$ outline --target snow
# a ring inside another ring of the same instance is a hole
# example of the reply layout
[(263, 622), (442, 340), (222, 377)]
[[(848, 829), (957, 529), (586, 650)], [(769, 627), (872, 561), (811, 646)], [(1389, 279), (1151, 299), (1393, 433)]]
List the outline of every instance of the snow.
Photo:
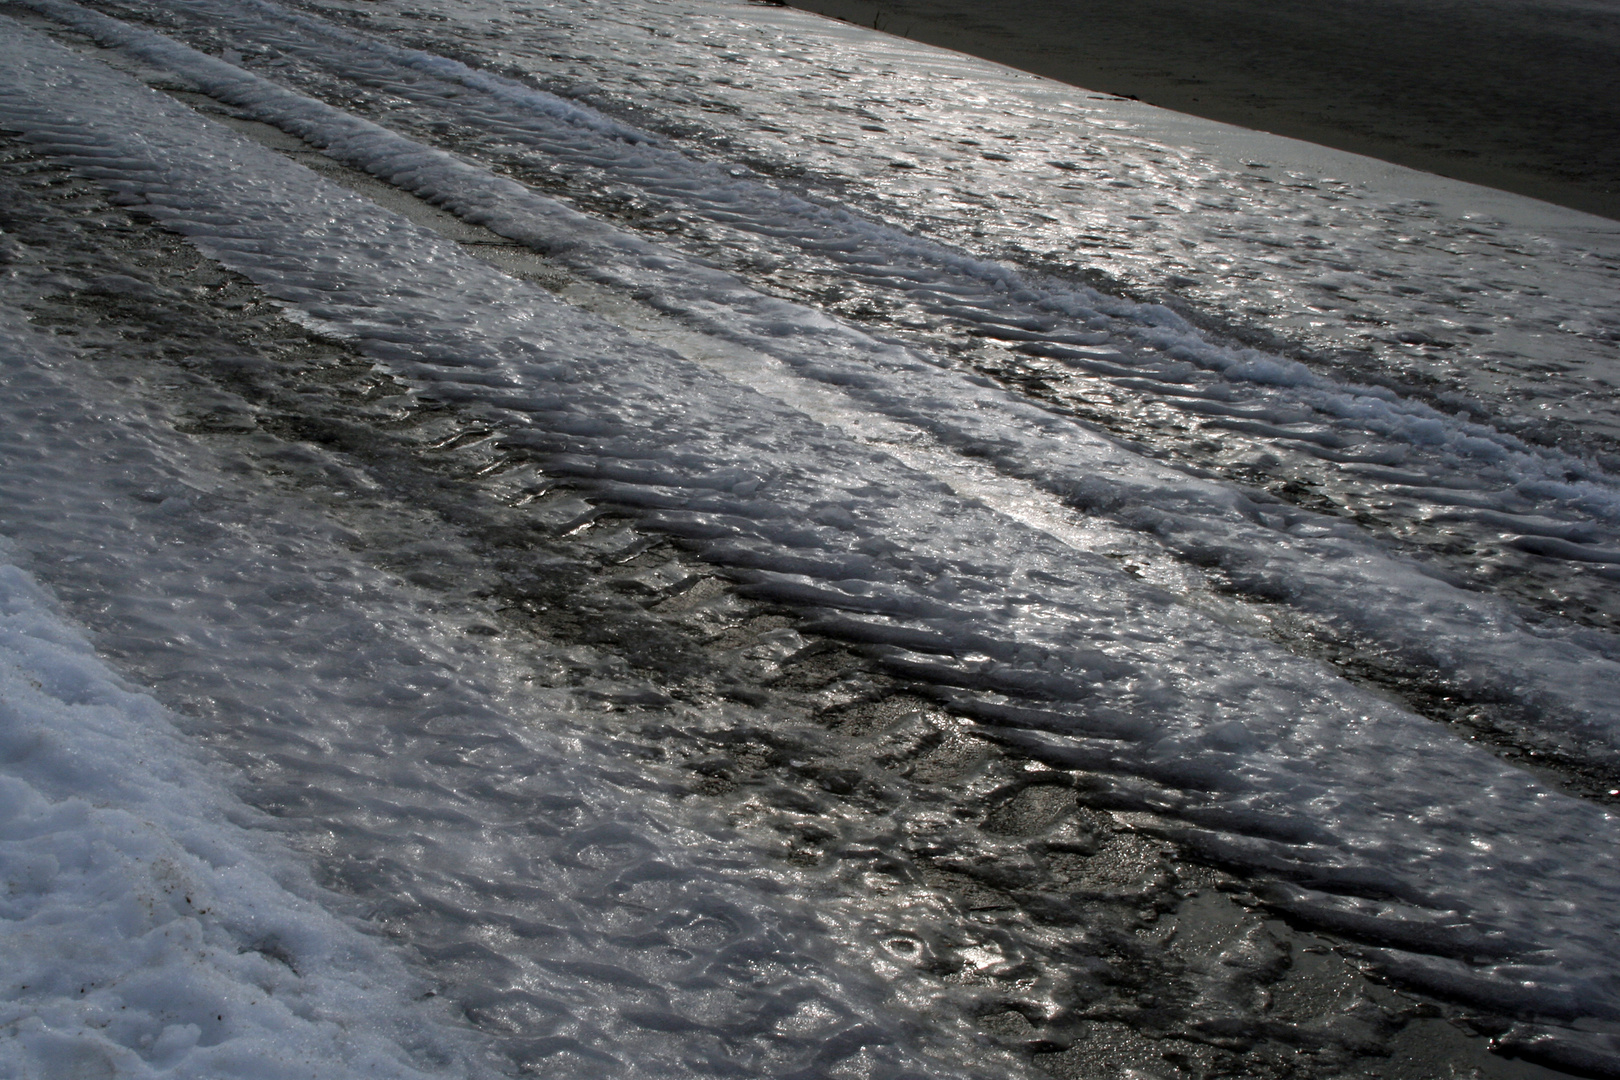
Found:
[(297, 861), (276, 846), (175, 729), (167, 712), (148, 695), (133, 692), (97, 658), (83, 635), (60, 619), (48, 594), (16, 566), (0, 565), (0, 873), (8, 886), (0, 903), (5, 980), (0, 991), (0, 1035), (8, 1046), (0, 1076), (284, 1078), (339, 1075), (410, 1078), (431, 1075), (480, 1075), (470, 1039), (458, 1038), (414, 1001), (420, 982), (377, 944), (328, 912)]
[[(1534, 737), (1606, 769), (1620, 761), (1620, 649), (1605, 630), (1541, 619), (1351, 521), (1263, 497), (1013, 393), (900, 329), (951, 327), (1022, 362), (1103, 382), (1260, 452), (1307, 460), (1412, 501), (1411, 520), (1477, 526), (1515, 551), (1605, 569), (1620, 561), (1620, 486), (1586, 445), (1549, 446), (1492, 412), (1521, 385), (1510, 372), (1465, 388), (1491, 408), (1454, 409), (1349, 367), (1222, 340), (1165, 303), (1127, 300), (951, 245), (955, 225), (917, 226), (926, 186), (892, 191), (886, 214), (847, 209), (529, 86), (267, 4), (177, 0), (163, 10), (271, 50), (301, 80), (357, 79), (393, 98), (396, 128), (145, 28), (60, 0), (25, 0), (26, 7), (579, 275), (560, 295), (518, 278), (98, 61), (9, 19), (0, 38), (0, 126), (147, 215), (420, 393), (468, 410), (495, 434), (492, 469), (530, 463), (585, 497), (550, 509), (562, 525), (607, 506), (687, 546), (752, 596), (796, 610), (803, 628), (870, 647), (881, 664), (1038, 760), (1103, 776), (1108, 799), (1214, 861), (1271, 876), (1276, 907), (1374, 942), (1387, 968), (1450, 997), (1546, 1020), (1521, 1037), (1610, 1052), (1555, 1020), (1620, 1021), (1617, 819), (1277, 642), (1258, 617), (1224, 604), (1188, 566), (1211, 566), (1292, 612), (1534, 719)], [(219, 686), (212, 739), (254, 714), (287, 731), (283, 782), (323, 791), (325, 840), (388, 863), (391, 891), (435, 898), (393, 924), (425, 953), (453, 953), (461, 926), (504, 920), (512, 938), (485, 934), (454, 997), (465, 1014), (543, 1015), (572, 1067), (677, 1072), (696, 1061), (762, 1071), (804, 1066), (832, 1042), (894, 1068), (997, 1069), (1006, 1063), (951, 1047), (960, 1034), (916, 982), (883, 987), (872, 956), (814, 917), (815, 875), (751, 873), (748, 842), (624, 764), (615, 746), (576, 727), (580, 696), (525, 687), (526, 658), (458, 644), (412, 590), (343, 554), (344, 540), (167, 434), (161, 415), (115, 417), (118, 390), (65, 374), (83, 360), (5, 308), (7, 500), (37, 520), (7, 528), (36, 552), (82, 544), (111, 596)], [(6, 901), (3, 947), (16, 956), (8, 1030), (35, 1072), (57, 1067), (218, 1076), (479, 1071), (478, 1039), (416, 1001), (410, 957), (357, 932), (180, 736), (161, 705), (124, 687), (15, 565), (5, 575)], [(668, 238), (534, 189), (485, 160), (492, 138), (509, 154), (596, 176), (684, 227)], [(744, 271), (768, 263), (855, 284), (899, 312), (889, 329), (862, 327)], [(1318, 195), (1237, 189), (1241, 221), (1189, 217), (1187, 244), (1246, 250), (1271, 205), (1306, 229)], [(1586, 317), (1581, 291), (1608, 272), (1560, 239), (1530, 321)], [(160, 523), (131, 539), (127, 468), (164, 474), (160, 504), (210, 559), (174, 563)], [(510, 835), (507, 780), (523, 771), (535, 806), (590, 806), (544, 837)], [(1120, 173), (1170, 189), (1213, 165), (1138, 143)], [(444, 765), (429, 749), (442, 716), (459, 716), (458, 739), (492, 738), (491, 759)], [(713, 947), (607, 899), (633, 891), (649, 908), (732, 927)], [(1575, 328), (1571, 380), (1606, 368), (1605, 329)], [(1059, 90), (978, 72), (988, 99), (1023, 92), (1025, 117)], [(959, 166), (962, 150), (901, 143), (914, 172)], [(1384, 254), (1377, 273), (1428, 286), (1426, 257)], [(481, 133), (452, 153), (422, 136), (420, 117)], [(871, 174), (857, 144), (816, 159), (827, 173)], [(1264, 287), (1287, 295), (1324, 265), (1307, 255)], [(1606, 432), (1610, 405), (1594, 399), (1563, 420)], [(1398, 289), (1377, 302), (1392, 322), (1418, 312)], [(1143, 552), (1149, 580), (1126, 573), (1108, 551)], [(243, 501), (236, 520), (206, 525), (219, 498)], [(1470, 234), (1521, 251), (1501, 221)], [(295, 619), (274, 598), (319, 593)], [(362, 749), (377, 730), (400, 740), (390, 753)], [(1350, 267), (1328, 292), (1368, 288)], [(739, 952), (757, 958), (752, 975), (726, 967)], [(803, 1014), (772, 1013), (785, 993)]]

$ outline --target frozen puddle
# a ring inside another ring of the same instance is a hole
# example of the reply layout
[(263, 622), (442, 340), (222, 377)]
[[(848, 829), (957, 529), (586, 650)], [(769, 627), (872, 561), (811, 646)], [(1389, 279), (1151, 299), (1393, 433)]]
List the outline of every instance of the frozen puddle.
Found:
[[(1347, 520), (1254, 496), (1111, 440), (928, 349), (760, 290), (727, 261), (581, 211), (506, 176), (136, 26), (51, 0), (30, 5), (157, 70), (549, 259), (582, 280), (557, 297), (14, 21), (0, 44), (0, 126), (256, 284), (307, 327), (378, 366), (377, 389), (323, 445), (364, 447), (425, 404), (460, 416), (441, 446), (480, 455), (480, 476), (533, 478), (502, 496), (518, 509), (562, 480), (576, 495), (534, 502), (534, 535), (589, 528), (607, 510), (643, 535), (671, 537), (780, 625), (755, 637), (748, 663), (768, 666), (797, 655), (808, 633), (856, 647), (882, 672), (1045, 769), (1088, 778), (1083, 800), (1252, 880), (1271, 909), (1358, 942), (1381, 969), (1448, 999), (1523, 1021), (1513, 1044), (1568, 1065), (1611, 1069), (1619, 1007), (1614, 816), (1597, 803), (1565, 796), (1433, 723), (1261, 637), (1313, 619), (1537, 723), (1527, 736), (1606, 771), (1620, 759), (1618, 650), (1600, 627), (1527, 622), (1508, 600), (1458, 588), (1454, 575), (1403, 558)], [(393, 936), (476, 1029), (374, 1043), (322, 1035), (313, 1054), (404, 1069), (487, 1068), (486, 1044), (515, 1064), (582, 1073), (1004, 1074), (1015, 1067), (928, 977), (918, 937), (883, 938), (881, 888), (867, 910), (816, 867), (767, 864), (758, 837), (692, 798), (646, 737), (598, 723), (598, 701), (674, 709), (669, 693), (601, 652), (502, 637), (496, 571), (397, 498), (383, 461), (317, 449), (300, 458), (206, 450), (175, 433), (193, 421), (118, 405), (120, 374), (79, 371), (102, 338), (50, 340), (13, 310), (6, 323), (8, 530), (99, 625), (98, 644), (152, 678), (286, 829), (289, 843), (336, 870), (322, 904)], [(688, 198), (739, 231), (833, 254), (829, 272), (874, 281), (1068, 368), (1157, 381), (1282, 445), (1313, 445), (1454, 493), (1447, 505), (1500, 516), (1576, 561), (1606, 566), (1615, 486), (1593, 462), (1374, 387), (1351, 385), (1267, 354), (1212, 343), (1169, 309), (1027, 282), (998, 265), (715, 169), (615, 120), (421, 53), (390, 48), (265, 4), (224, 11), (199, 2), (174, 11), (219, 13), (234, 34), (264, 33), (296, 82), (313, 69), (356, 73), (453, 126), (472, 119), (670, 200)], [(202, 1054), (184, 1026), (88, 1037), (69, 1009), (99, 1054)], [(1196, 567), (1215, 567), (1286, 609), (1275, 622), (1216, 596)], [(1485, 460), (1515, 492), (1491, 501), (1451, 482)], [(415, 1008), (380, 991), (365, 1030), (381, 1040)], [(1070, 824), (1072, 853), (1147, 858)], [(1288, 400), (1236, 405), (1204, 383), (1219, 378)], [(16, 305), (70, 284), (18, 274)], [(245, 941), (227, 915), (192, 932)], [(367, 555), (396, 542), (409, 574)], [(1006, 962), (1006, 950), (977, 945), (986, 972)], [(569, 573), (538, 547), (534, 575)], [(837, 917), (818, 918), (817, 898), (837, 894)]]

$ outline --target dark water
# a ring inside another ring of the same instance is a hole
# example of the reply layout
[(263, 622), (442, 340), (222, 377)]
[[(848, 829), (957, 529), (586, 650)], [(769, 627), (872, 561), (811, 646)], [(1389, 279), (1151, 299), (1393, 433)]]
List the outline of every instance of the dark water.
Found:
[(1128, 95), (1175, 110), (1315, 142), (1620, 219), (1620, 0), (1131, 0), (999, 0), (794, 0), (793, 6), (969, 53), (1090, 89)]

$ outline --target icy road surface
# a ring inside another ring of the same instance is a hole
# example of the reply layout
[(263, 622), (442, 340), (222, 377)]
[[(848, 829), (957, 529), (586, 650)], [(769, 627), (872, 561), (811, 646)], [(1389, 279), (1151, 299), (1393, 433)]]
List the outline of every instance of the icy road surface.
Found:
[[(1163, 1072), (1291, 1070), (1344, 1071), (1413, 1019), (1385, 999), (1300, 989), (1312, 964), (1354, 987), (1357, 963), (1469, 1014), (1506, 1049), (1564, 1067), (1619, 1072), (1620, 700), (1616, 229), (1597, 220), (1443, 184), (1435, 201), (1152, 140), (1137, 108), (788, 12), (718, 5), (331, 7), (170, 0), (129, 8), (28, 0), (0, 16), (4, 380), (0, 528), (15, 544), (12, 616), (66, 648), (127, 741), (189, 736), (241, 808), (207, 781), (109, 788), (110, 742), (85, 738), (81, 775), (26, 734), (86, 706), (47, 678), (67, 663), (14, 644), (5, 725), (10, 803), (6, 948), (32, 964), (49, 948), (85, 952), (83, 981), (5, 983), (5, 1022), (26, 1076), (81, 1059), (121, 1075), (294, 1075), (250, 1049), (284, 1037), (337, 1073), (533, 1070), (578, 1075), (1007, 1075), (1023, 1052), (1073, 1065), (1098, 1031)], [(284, 928), (261, 931), (235, 909), (152, 905), (143, 877), (241, 865)], [(99, 887), (65, 853), (125, 828), (117, 814), (154, 815)], [(224, 1010), (177, 977), (146, 991), (134, 971), (198, 950)], [(1322, 936), (1321, 962), (1211, 886)], [(142, 916), (62, 927), (92, 888)], [(86, 655), (70, 618), (145, 698)], [(1200, 946), (1200, 918), (1234, 927)], [(141, 998), (141, 1023), (108, 1020)]]

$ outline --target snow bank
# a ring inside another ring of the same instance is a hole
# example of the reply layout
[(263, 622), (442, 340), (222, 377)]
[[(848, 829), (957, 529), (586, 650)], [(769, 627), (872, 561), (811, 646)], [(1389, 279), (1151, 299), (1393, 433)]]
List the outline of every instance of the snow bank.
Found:
[(412, 1003), (413, 980), (387, 952), (307, 898), (314, 890), (267, 836), (240, 827), (249, 812), (223, 789), (173, 728), (169, 714), (150, 697), (130, 691), (98, 660), (83, 637), (55, 614), (49, 596), (17, 566), (0, 564), (0, 883), (0, 1077), (183, 1077), (258, 1080), (328, 1077), (411, 1078), (478, 1073), (465, 1045), (423, 1007)]

